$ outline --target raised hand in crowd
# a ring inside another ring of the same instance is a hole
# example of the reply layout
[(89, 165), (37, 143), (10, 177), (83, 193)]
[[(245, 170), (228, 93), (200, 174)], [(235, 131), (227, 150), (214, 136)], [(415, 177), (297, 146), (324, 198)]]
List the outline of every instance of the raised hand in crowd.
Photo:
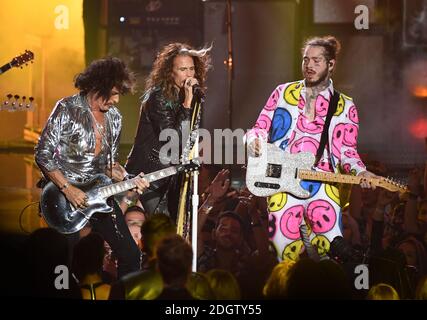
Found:
[(217, 200), (221, 200), (225, 196), (227, 196), (227, 192), (230, 186), (229, 170), (227, 169), (221, 169), (223, 170), (219, 171), (209, 188), (209, 193), (213, 199)]
[(246, 187), (240, 193), (238, 197), (239, 202), (235, 210), (247, 223), (249, 227), (249, 232), (253, 234), (254, 239), (256, 248), (260, 257), (268, 257), (268, 220), (263, 218), (263, 214), (267, 214), (266, 199), (252, 195)]
[(209, 212), (212, 211), (216, 213), (222, 210), (225, 206), (227, 199), (237, 196), (237, 191), (233, 190), (230, 190), (230, 184), (229, 169), (221, 169), (215, 177), (212, 182), (207, 189), (205, 193), (206, 196), (201, 199), (202, 206), (199, 208), (204, 210), (209, 209)]

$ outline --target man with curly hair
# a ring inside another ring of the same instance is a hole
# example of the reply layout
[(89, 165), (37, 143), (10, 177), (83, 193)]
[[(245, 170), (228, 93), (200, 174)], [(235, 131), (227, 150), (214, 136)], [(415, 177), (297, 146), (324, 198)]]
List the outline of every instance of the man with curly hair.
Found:
[[(166, 129), (171, 129), (178, 134), (180, 146), (175, 150), (181, 150), (183, 127), (186, 121), (190, 121), (195, 101), (195, 85), (203, 93), (205, 89), (206, 74), (210, 66), (209, 48), (197, 50), (186, 44), (178, 43), (171, 43), (162, 48), (158, 54), (150, 74), (146, 82), (145, 93), (142, 98), (140, 116), (133, 147), (129, 155), (125, 166), (129, 173), (136, 174), (141, 171), (152, 172), (170, 166), (172, 160), (179, 159), (180, 154), (170, 154), (166, 157), (162, 156), (161, 149), (167, 142), (160, 139), (160, 133)], [(149, 215), (157, 212), (168, 213), (175, 221), (177, 209), (177, 203), (179, 195), (177, 177), (170, 178), (151, 183), (150, 188), (142, 195), (140, 200)]]
[[(74, 183), (86, 183), (96, 174), (106, 174), (116, 181), (122, 181), (126, 175), (125, 169), (117, 162), (119, 141), (122, 125), (120, 112), (115, 106), (119, 101), (119, 95), (133, 91), (135, 83), (135, 78), (133, 74), (119, 58), (110, 57), (93, 61), (84, 71), (76, 76), (74, 85), (81, 91), (77, 94), (59, 100), (48, 119), (35, 150), (35, 159), (46, 180), (52, 181), (75, 208), (84, 208), (88, 206), (88, 196)], [(118, 277), (140, 269), (140, 251), (134, 241), (125, 222), (124, 217), (117, 203), (110, 198), (108, 204), (114, 208), (114, 213), (109, 215), (96, 212), (91, 219), (92, 230), (100, 233), (109, 244), (118, 260)], [(148, 182), (139, 177), (136, 181), (138, 193), (142, 193), (148, 186)], [(68, 235), (71, 244), (77, 242), (79, 232)]]

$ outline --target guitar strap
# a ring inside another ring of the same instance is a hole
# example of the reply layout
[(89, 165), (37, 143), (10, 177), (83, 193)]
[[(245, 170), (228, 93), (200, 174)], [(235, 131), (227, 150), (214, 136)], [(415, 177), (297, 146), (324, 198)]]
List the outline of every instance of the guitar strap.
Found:
[(314, 166), (315, 167), (317, 166), (322, 156), (327, 142), (329, 137), (328, 133), (331, 120), (333, 114), (336, 112), (339, 99), (341, 93), (334, 89), (334, 94), (331, 99), (329, 105), (327, 114), (325, 122), (318, 149), (316, 155)]

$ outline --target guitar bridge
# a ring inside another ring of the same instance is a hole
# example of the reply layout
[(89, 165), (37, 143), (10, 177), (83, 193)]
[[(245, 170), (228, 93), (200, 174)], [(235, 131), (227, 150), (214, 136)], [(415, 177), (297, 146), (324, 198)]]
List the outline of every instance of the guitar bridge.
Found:
[(281, 177), (282, 169), (282, 165), (269, 163), (267, 164), (266, 173), (266, 177), (276, 178), (280, 178)]

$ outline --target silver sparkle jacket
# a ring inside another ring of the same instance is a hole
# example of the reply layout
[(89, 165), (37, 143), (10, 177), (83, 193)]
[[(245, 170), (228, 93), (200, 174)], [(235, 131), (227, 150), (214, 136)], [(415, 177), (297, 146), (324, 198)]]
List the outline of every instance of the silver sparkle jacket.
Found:
[(80, 94), (76, 94), (59, 100), (48, 119), (35, 148), (35, 159), (37, 164), (43, 172), (59, 169), (67, 179), (78, 182), (85, 182), (95, 174), (105, 172), (109, 164), (109, 160), (112, 153), (113, 161), (117, 161), (119, 144), (122, 122), (120, 113), (116, 107), (111, 107), (105, 115), (105, 134), (102, 140), (101, 152), (95, 157), (95, 144), (94, 119), (91, 113), (86, 97)]

